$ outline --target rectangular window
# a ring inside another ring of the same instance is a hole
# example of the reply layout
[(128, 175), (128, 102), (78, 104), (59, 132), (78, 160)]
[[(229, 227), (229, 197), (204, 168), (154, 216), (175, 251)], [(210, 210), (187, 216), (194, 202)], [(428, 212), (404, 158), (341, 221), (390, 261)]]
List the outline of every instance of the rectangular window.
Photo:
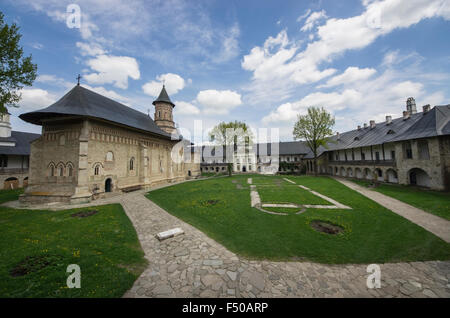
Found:
[(412, 153), (412, 149), (406, 149), (406, 157), (407, 159), (411, 159), (413, 158)]
[(361, 153), (361, 160), (365, 160), (365, 153), (363, 153), (365, 152)]
[(411, 143), (412, 142), (408, 141), (403, 144), (404, 159), (412, 159), (413, 157), (412, 152)]
[(430, 158), (429, 150), (428, 145), (428, 141), (426, 140), (419, 140), (418, 143), (419, 159), (424, 160), (429, 160)]
[(375, 152), (376, 161), (379, 161), (380, 160), (380, 156), (379, 152)]
[(395, 152), (393, 149), (391, 152), (391, 159), (394, 160), (395, 160)]

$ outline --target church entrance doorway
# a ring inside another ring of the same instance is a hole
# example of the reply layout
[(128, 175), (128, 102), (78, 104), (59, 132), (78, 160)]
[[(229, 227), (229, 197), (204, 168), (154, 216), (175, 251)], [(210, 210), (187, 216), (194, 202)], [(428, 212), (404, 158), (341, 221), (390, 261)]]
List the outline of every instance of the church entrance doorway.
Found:
[(246, 172), (246, 166), (243, 166), (242, 171), (245, 172)]
[(107, 178), (109, 179), (106, 179), (105, 184), (105, 192), (111, 192), (112, 184), (111, 178)]

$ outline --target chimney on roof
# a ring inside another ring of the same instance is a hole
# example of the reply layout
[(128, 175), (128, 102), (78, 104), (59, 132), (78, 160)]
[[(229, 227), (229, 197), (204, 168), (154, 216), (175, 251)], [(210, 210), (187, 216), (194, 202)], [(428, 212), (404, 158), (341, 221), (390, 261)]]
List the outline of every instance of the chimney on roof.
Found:
[(415, 114), (417, 112), (416, 107), (416, 103), (414, 98), (413, 97), (409, 97), (406, 102), (407, 107), (406, 109), (409, 113), (410, 114)]
[(337, 140), (340, 140), (340, 133), (338, 132), (336, 132)]
[(367, 123), (364, 123), (364, 128), (367, 128)]
[(360, 129), (361, 131), (361, 126), (359, 124), (357, 127), (358, 132)]
[(370, 127), (371, 129), (375, 128), (375, 120), (370, 120)]
[(428, 105), (424, 105), (423, 108), (423, 112), (424, 114), (430, 111), (431, 107), (430, 104), (426, 104)]
[(403, 111), (403, 120), (406, 120), (410, 117), (410, 113), (407, 111)]
[(388, 125), (392, 123), (392, 116), (388, 115), (386, 117), (386, 124)]

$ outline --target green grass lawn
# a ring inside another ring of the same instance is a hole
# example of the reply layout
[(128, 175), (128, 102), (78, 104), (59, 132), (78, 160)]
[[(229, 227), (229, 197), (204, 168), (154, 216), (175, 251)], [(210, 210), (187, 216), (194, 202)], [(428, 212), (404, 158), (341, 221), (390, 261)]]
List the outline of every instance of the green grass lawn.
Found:
[[(145, 268), (146, 261), (134, 228), (120, 205), (116, 204), (88, 208), (57, 211), (20, 210), (0, 207), (0, 232), (2, 238), (0, 242), (0, 297), (120, 297), (127, 291)], [(70, 289), (65, 285), (68, 275), (66, 271), (68, 264), (79, 264), (81, 271), (81, 289)], [(26, 268), (35, 270), (21, 276), (11, 276), (11, 271), (27, 257), (33, 257), (33, 262)], [(98, 210), (97, 214), (81, 218), (70, 215), (85, 210)], [(47, 267), (39, 268), (39, 263), (47, 262)]]
[(21, 195), (24, 191), (23, 187), (18, 189), (12, 189), (4, 190), (0, 190), (0, 204), (3, 203), (10, 201), (18, 200), (20, 193)]
[[(409, 186), (389, 184), (380, 184), (375, 188), (371, 188), (374, 190), (404, 202), (428, 212), (449, 220), (450, 220), (450, 192), (443, 192), (421, 189)], [(351, 180), (360, 185), (367, 187), (370, 183), (369, 181), (361, 180)]]
[[(401, 217), (332, 179), (327, 177), (289, 176), (289, 179), (336, 200), (353, 208), (352, 210), (328, 209), (309, 209), (304, 213), (297, 215), (292, 213), (286, 216), (266, 214), (250, 206), (250, 196), (247, 178), (252, 177), (256, 185), (266, 182), (260, 181), (258, 176), (238, 176), (194, 181), (152, 191), (147, 196), (170, 213), (199, 229), (232, 251), (244, 257), (256, 259), (287, 260), (307, 260), (325, 263), (382, 263), (387, 262), (450, 259), (450, 245), (422, 228)], [(315, 231), (309, 224), (314, 219), (324, 220), (342, 226), (346, 231), (337, 235), (331, 235)], [(237, 188), (238, 183), (242, 189)]]
[(307, 204), (319, 204), (323, 205), (330, 204), (329, 202), (319, 197), (312, 194), (312, 193), (282, 179), (282, 177), (275, 176), (271, 178), (266, 176), (262, 177), (253, 177), (252, 182), (257, 186), (257, 190), (260, 196), (262, 203), (284, 203)]

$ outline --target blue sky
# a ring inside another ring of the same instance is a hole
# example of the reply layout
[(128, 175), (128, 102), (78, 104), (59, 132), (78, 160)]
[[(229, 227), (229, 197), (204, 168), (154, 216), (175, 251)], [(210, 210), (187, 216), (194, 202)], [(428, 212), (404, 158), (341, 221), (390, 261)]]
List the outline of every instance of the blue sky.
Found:
[[(398, 118), (404, 109), (407, 97), (414, 96), (419, 108), (426, 104), (437, 105), (450, 103), (450, 0), (435, 0), (257, 1), (205, 0), (189, 1), (171, 0), (159, 1), (125, 0), (98, 1), (90, 0), (71, 1), (55, 0), (3, 0), (1, 10), (5, 14), (7, 22), (15, 22), (21, 27), (22, 41), (26, 54), (31, 53), (38, 66), (38, 77), (33, 86), (23, 89), (20, 107), (11, 110), (13, 130), (40, 132), (40, 127), (24, 123), (16, 115), (45, 107), (58, 99), (74, 85), (78, 72), (82, 75), (82, 85), (139, 110), (153, 115), (152, 102), (165, 82), (171, 99), (176, 103), (174, 119), (181, 127), (192, 130), (194, 121), (201, 119), (205, 130), (222, 120), (242, 120), (254, 128), (279, 128), (281, 140), (292, 140), (292, 130), (297, 114), (304, 114), (308, 106), (323, 106), (337, 117), (334, 131), (350, 130), (372, 119), (382, 122), (387, 114)], [(81, 28), (68, 28), (67, 23), (67, 5), (78, 4), (81, 10)]]

